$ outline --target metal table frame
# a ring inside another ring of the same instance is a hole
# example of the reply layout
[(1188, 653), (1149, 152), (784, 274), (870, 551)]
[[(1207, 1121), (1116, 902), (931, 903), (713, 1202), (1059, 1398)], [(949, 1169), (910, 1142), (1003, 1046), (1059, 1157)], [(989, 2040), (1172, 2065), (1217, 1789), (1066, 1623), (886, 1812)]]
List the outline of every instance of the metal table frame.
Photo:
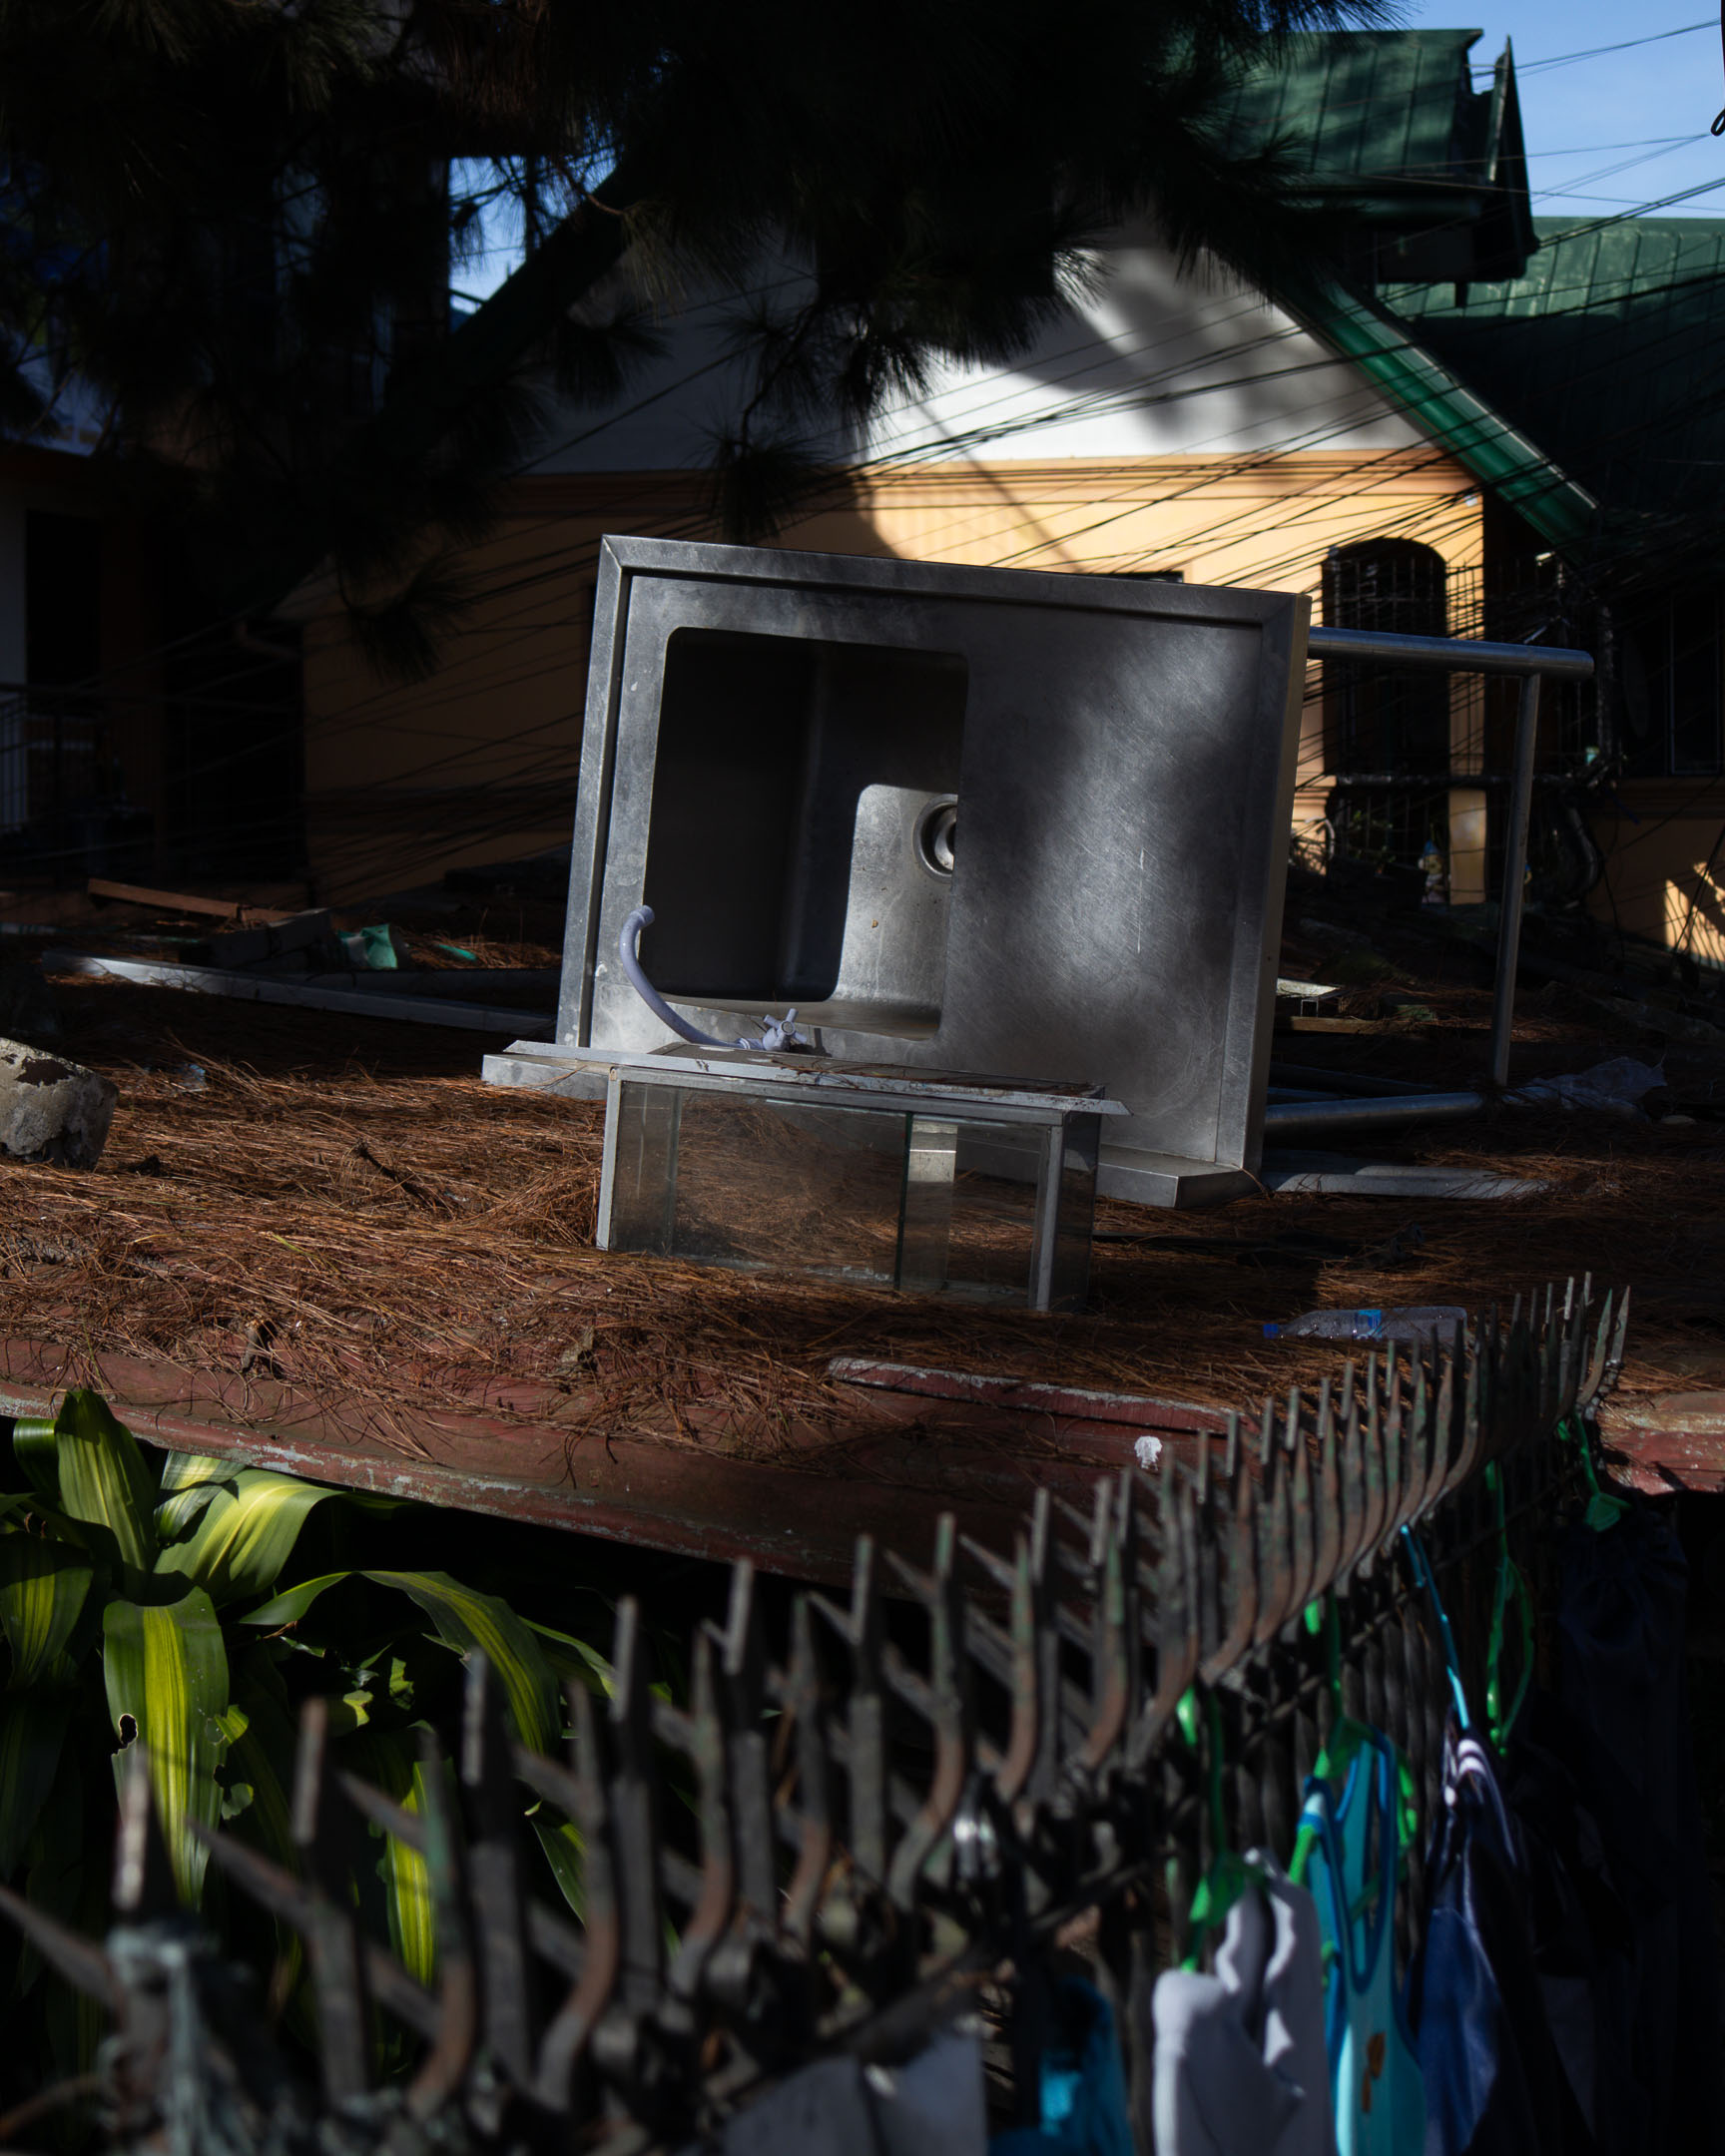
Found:
[[(1596, 671), (1590, 654), (1567, 649), (1315, 627), (1309, 634), (1308, 658), (1324, 660), (1382, 660), (1409, 667), (1520, 677), (1520, 688), (1505, 855), (1491, 1038), (1490, 1076), (1499, 1089), (1508, 1081), (1512, 1019), (1522, 914), (1541, 679), (1586, 680)], [(1384, 1121), (1382, 1112), (1365, 1120)]]

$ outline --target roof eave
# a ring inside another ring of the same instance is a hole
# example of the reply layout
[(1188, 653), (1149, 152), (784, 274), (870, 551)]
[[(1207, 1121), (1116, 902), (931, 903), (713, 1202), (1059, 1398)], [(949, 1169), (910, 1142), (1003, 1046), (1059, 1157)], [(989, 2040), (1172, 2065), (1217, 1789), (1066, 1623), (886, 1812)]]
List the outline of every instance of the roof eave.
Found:
[(1484, 486), (1510, 506), (1555, 549), (1571, 549), (1600, 536), (1600, 504), (1545, 453), (1409, 334), (1405, 324), (1370, 300), (1334, 284), (1287, 303), (1307, 328), (1356, 366)]

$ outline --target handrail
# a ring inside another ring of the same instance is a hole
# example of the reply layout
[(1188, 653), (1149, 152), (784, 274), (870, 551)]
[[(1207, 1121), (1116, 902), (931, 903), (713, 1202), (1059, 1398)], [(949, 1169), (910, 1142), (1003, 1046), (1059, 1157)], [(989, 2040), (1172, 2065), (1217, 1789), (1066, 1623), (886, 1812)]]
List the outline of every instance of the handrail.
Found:
[(1309, 631), (1308, 656), (1328, 660), (1382, 660), (1452, 671), (1582, 680), (1592, 678), (1596, 666), (1591, 654), (1571, 649), (1468, 639), (1432, 637), (1318, 626)]

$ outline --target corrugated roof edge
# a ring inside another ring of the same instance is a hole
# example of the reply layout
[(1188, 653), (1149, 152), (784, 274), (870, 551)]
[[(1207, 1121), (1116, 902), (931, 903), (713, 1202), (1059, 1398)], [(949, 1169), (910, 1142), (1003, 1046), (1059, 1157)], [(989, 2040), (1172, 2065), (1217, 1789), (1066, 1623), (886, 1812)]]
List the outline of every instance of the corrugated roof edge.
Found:
[(1304, 326), (1353, 363), (1482, 484), (1491, 488), (1555, 548), (1571, 547), (1599, 535), (1600, 505), (1590, 493), (1562, 471), (1550, 457), (1409, 334), (1406, 323), (1366, 297), (1334, 285), (1285, 300)]

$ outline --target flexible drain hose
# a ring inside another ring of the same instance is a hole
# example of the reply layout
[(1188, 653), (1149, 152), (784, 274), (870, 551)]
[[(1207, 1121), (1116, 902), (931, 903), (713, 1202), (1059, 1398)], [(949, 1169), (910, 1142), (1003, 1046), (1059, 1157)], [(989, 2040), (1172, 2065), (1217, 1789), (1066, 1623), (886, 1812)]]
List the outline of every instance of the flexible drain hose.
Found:
[(640, 931), (656, 918), (652, 908), (642, 904), (627, 917), (619, 937), (618, 952), (624, 971), (638, 994), (657, 1017), (677, 1035), (692, 1044), (722, 1048), (735, 1047), (776, 1052), (802, 1043), (794, 1025), (796, 1010), (790, 1010), (783, 1021), (763, 1017), (763, 1038), (725, 1041), (699, 1030), (673, 1010), (646, 976), (637, 954)]

